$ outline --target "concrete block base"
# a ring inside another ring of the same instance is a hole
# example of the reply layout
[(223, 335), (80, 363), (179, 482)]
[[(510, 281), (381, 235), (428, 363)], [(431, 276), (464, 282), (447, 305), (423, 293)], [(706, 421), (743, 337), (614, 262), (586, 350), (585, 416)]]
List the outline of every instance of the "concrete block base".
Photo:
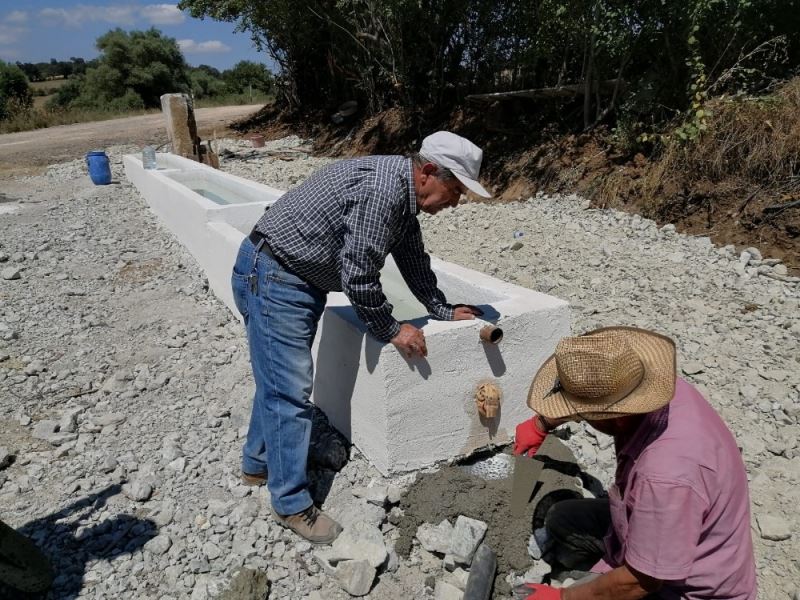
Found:
[[(442, 322), (423, 317), (409, 321), (424, 330), (429, 357), (407, 360), (390, 344), (383, 344), (369, 336), (345, 298), (332, 294), (316, 339), (316, 368), (314, 401), (328, 416), (332, 424), (347, 436), (383, 474), (406, 472), (467, 454), (485, 446), (506, 444), (513, 438), (515, 426), (532, 415), (525, 402), (530, 381), (541, 364), (553, 351), (558, 340), (569, 333), (569, 308), (567, 302), (501, 281), (454, 264), (434, 259), (432, 265), (449, 302), (478, 304), (505, 333), (498, 346), (479, 341), (479, 332), (485, 321)], [(475, 401), (476, 387), (483, 381), (492, 381), (501, 388), (503, 396), (498, 415), (490, 420), (480, 416)], [(397, 268), (390, 261), (382, 277)]]

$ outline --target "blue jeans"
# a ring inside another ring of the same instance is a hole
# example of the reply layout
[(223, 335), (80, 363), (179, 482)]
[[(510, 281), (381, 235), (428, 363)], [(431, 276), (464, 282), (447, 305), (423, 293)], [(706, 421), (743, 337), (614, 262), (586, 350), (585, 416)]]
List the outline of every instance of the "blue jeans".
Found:
[(312, 505), (306, 471), (311, 428), (311, 405), (309, 401), (313, 382), (313, 364), (311, 350), (318, 323), (324, 309), (327, 294), (286, 269), (246, 238), (241, 245), (232, 275), (232, 287), (235, 304), (243, 316), (249, 344), (251, 363), (256, 386), (247, 438), (243, 449), (242, 470), (252, 474), (267, 473), (267, 482), (274, 510), (283, 516), (298, 513)]

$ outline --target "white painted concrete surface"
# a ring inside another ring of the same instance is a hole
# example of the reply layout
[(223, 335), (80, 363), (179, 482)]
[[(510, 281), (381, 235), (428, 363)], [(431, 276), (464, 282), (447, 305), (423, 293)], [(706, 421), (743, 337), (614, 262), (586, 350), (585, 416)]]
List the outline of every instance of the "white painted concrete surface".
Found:
[[(138, 189), (150, 207), (161, 219), (164, 224), (190, 251), (207, 274), (210, 287), (237, 316), (230, 285), (231, 269), (242, 240), (267, 207), (282, 195), (283, 191), (218, 171), (206, 165), (172, 154), (157, 153), (157, 170), (143, 170), (140, 156), (126, 155), (123, 159), (126, 176)], [(213, 182), (216, 192), (220, 189), (241, 201), (233, 204), (220, 204), (205, 197), (190, 187), (210, 187), (208, 182)]]
[[(504, 338), (496, 347), (479, 342), (479, 330), (487, 323), (483, 320), (450, 322), (421, 318), (409, 321), (423, 328), (429, 357), (406, 360), (393, 347), (371, 338), (342, 294), (331, 295), (316, 341), (316, 367), (314, 402), (324, 410), (335, 427), (347, 435), (383, 474), (410, 471), (471, 452), (491, 444), (506, 444), (513, 438), (515, 426), (531, 416), (526, 400), (529, 383), (543, 361), (552, 353), (559, 339), (570, 333), (569, 307), (565, 301), (516, 286), (435, 258), (431, 263), (449, 302), (478, 304), (504, 332)], [(499, 417), (486, 421), (479, 416), (473, 396), (479, 381), (494, 380), (504, 391)]]
[[(423, 328), (428, 348), (428, 358), (406, 360), (389, 344), (383, 344), (369, 336), (343, 293), (331, 293), (314, 344), (316, 368), (313, 401), (325, 412), (334, 426), (347, 436), (384, 475), (412, 470), (463, 455), (491, 444), (505, 444), (513, 437), (515, 425), (531, 416), (526, 404), (527, 389), (536, 370), (570, 328), (569, 306), (565, 301), (501, 281), (481, 273), (433, 258), (431, 264), (450, 303), (477, 304), (486, 311), (485, 318), (503, 328), (504, 338), (497, 347), (479, 342), (479, 332), (485, 321), (440, 322), (429, 318), (407, 289), (391, 258), (382, 273), (385, 294), (395, 306), (395, 316)], [(158, 170), (145, 172), (137, 155), (124, 157), (125, 173), (142, 194), (151, 208), (196, 258), (207, 274), (211, 288), (237, 315), (230, 289), (230, 274), (240, 243), (266, 208), (284, 192), (237, 177), (174, 155), (158, 154)], [(503, 401), (498, 417), (489, 421), (480, 418), (473, 397), (478, 382), (491, 378), (503, 389)]]

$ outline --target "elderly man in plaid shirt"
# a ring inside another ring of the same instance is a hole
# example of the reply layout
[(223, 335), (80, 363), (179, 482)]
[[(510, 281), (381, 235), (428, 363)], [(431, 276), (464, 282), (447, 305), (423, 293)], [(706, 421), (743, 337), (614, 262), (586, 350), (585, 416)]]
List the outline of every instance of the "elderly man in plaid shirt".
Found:
[(232, 275), (233, 296), (246, 325), (256, 389), (248, 433), (243, 452), (243, 480), (253, 485), (267, 481), (274, 512), (279, 522), (309, 541), (320, 544), (333, 542), (342, 527), (314, 505), (308, 489), (306, 467), (311, 427), (309, 399), (313, 380), (311, 349), (328, 291), (343, 291), (373, 336), (394, 345), (407, 357), (428, 355), (423, 332), (410, 324), (397, 322), (380, 285), (380, 270), (390, 252), (411, 291), (436, 319), (447, 320), (470, 320), (481, 313), (474, 307), (448, 304), (431, 269), (416, 216), (420, 210), (433, 215), (448, 207), (455, 207), (466, 190), (490, 197), (477, 180), (483, 152), (468, 140), (449, 132), (437, 132), (424, 139), (419, 153), (409, 158), (398, 156), (373, 156), (340, 161), (321, 169), (301, 185), (287, 192), (263, 215), (248, 238), (242, 243)]

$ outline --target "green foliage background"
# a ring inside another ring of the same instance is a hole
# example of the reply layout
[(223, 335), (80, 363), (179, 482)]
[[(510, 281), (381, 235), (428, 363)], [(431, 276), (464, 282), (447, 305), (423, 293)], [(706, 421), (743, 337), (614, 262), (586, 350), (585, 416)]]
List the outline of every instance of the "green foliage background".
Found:
[(25, 75), (21, 69), (14, 65), (6, 63), (0, 60), (0, 120), (5, 119), (16, 111), (23, 110), (31, 106), (32, 102), (32, 96)]
[[(280, 67), (279, 91), (282, 105), (290, 109), (332, 109), (343, 101), (357, 99), (368, 114), (396, 106), (448, 111), (472, 93), (581, 84), (585, 89), (580, 119), (584, 128), (616, 115), (635, 122), (661, 123), (690, 108), (713, 85), (716, 92), (756, 91), (774, 79), (791, 75), (800, 63), (800, 0), (436, 0), (181, 0), (178, 6), (194, 15), (237, 23)], [(627, 93), (595, 94), (599, 81), (625, 79)]]
[[(111, 30), (97, 39), (96, 45), (102, 56), (91, 61), (73, 57), (68, 61), (52, 60), (48, 63), (18, 63), (14, 65), (0, 63), (0, 121), (15, 118), (21, 121), (42, 121), (41, 114), (37, 119), (25, 118), (32, 108), (30, 82), (66, 78), (45, 105), (48, 111), (72, 111), (85, 114), (96, 112), (120, 113), (160, 107), (160, 95), (170, 92), (192, 93), (196, 101), (219, 98), (223, 100), (236, 96), (244, 98), (262, 97), (273, 90), (274, 77), (264, 64), (242, 60), (233, 67), (222, 72), (205, 64), (194, 68), (187, 64), (176, 41), (154, 28), (146, 31)], [(45, 91), (39, 88), (36, 95), (45, 95)]]

